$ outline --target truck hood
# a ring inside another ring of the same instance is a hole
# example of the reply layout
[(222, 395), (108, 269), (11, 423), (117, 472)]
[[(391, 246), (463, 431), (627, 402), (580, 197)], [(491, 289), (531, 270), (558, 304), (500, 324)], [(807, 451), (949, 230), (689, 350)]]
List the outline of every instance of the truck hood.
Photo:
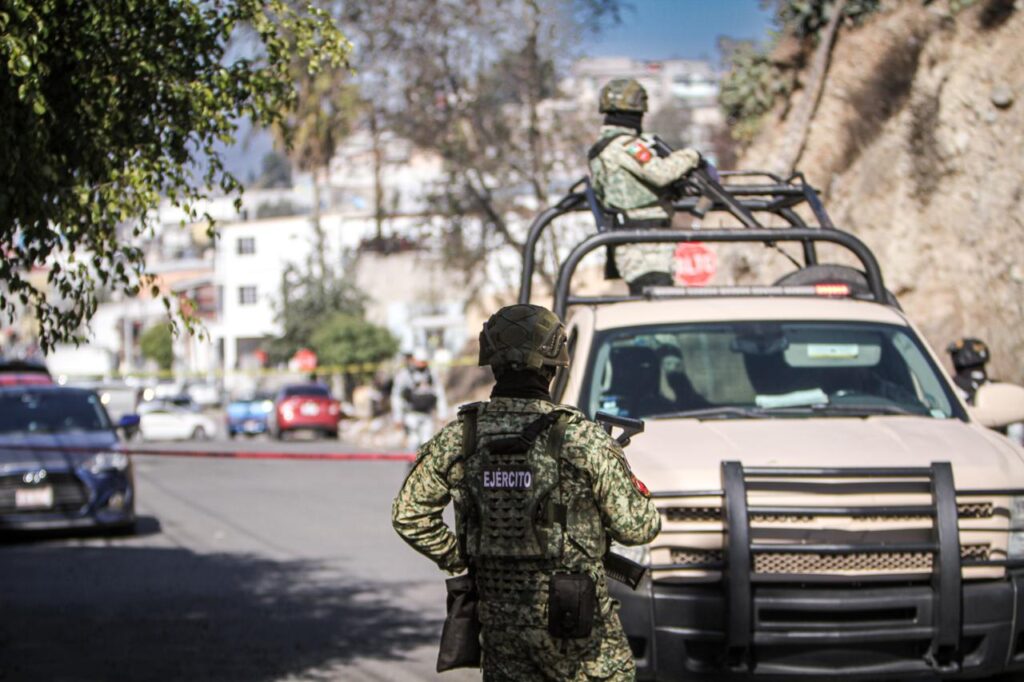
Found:
[(1002, 436), (976, 424), (953, 420), (899, 416), (881, 416), (865, 418), (829, 418), (721, 419), (700, 421), (693, 419), (647, 420), (645, 433), (635, 436), (626, 454), (634, 473), (653, 491), (710, 490), (721, 489), (720, 462), (733, 459), (747, 466), (835, 467), (922, 467), (938, 461), (952, 462), (956, 487), (961, 490), (987, 488), (1024, 488), (1024, 451)]

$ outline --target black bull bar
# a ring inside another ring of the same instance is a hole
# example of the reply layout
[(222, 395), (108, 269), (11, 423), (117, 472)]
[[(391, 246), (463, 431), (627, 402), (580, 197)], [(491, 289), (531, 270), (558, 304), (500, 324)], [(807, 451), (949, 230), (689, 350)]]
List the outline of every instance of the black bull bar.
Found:
[[(962, 558), (957, 498), (1024, 496), (1024, 489), (955, 489), (952, 464), (938, 461), (926, 467), (859, 467), (837, 468), (747, 467), (736, 461), (721, 462), (721, 490), (652, 492), (653, 498), (720, 498), (724, 533), (722, 560), (696, 564), (654, 564), (651, 570), (682, 569), (720, 570), (725, 609), (722, 618), (724, 645), (721, 660), (723, 669), (738, 674), (754, 672), (754, 651), (758, 644), (775, 644), (793, 637), (801, 625), (795, 622), (790, 633), (757, 631), (755, 608), (755, 584), (816, 583), (815, 575), (760, 575), (754, 571), (754, 556), (766, 554), (804, 554), (827, 555), (926, 553), (932, 554), (930, 644), (924, 657), (927, 667), (939, 674), (958, 674), (963, 659), (964, 593), (962, 569), (970, 567), (1024, 568), (1024, 559)], [(928, 517), (933, 521), (929, 541), (867, 540), (842, 544), (759, 542), (751, 534), (751, 518), (794, 516), (831, 517)], [(838, 504), (794, 505), (760, 505), (748, 503), (748, 490), (799, 494), (812, 488), (817, 496), (837, 499), (848, 493), (930, 495), (929, 504), (876, 504), (861, 506)], [(1024, 642), (1024, 625), (1014, 618), (1011, 644)], [(1006, 532), (1024, 531), (1009, 523)]]

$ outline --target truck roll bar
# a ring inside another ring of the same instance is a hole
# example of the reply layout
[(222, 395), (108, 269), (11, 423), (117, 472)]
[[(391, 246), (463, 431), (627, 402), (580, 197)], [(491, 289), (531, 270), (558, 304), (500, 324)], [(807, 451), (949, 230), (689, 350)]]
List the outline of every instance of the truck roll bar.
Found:
[[(720, 171), (721, 184), (703, 170), (698, 170), (691, 174), (688, 192), (673, 200), (673, 209), (678, 213), (686, 213), (699, 217), (710, 211), (731, 213), (744, 227), (732, 231), (747, 231), (761, 236), (742, 241), (761, 241), (771, 247), (774, 241), (766, 233), (778, 228), (764, 227), (752, 213), (759, 212), (777, 215), (793, 228), (809, 228), (815, 232), (834, 231), (834, 226), (816, 192), (798, 172), (786, 180), (765, 171)], [(522, 253), (523, 264), (518, 303), (528, 303), (532, 292), (532, 278), (536, 268), (536, 246), (544, 232), (556, 219), (568, 213), (589, 211), (593, 217), (598, 235), (613, 232), (636, 235), (636, 230), (616, 223), (617, 216), (605, 210), (594, 192), (588, 176), (582, 176), (559, 202), (538, 214), (530, 225)], [(813, 239), (786, 239), (802, 243), (804, 265), (815, 265), (818, 261)], [(813, 228), (793, 209), (800, 204), (807, 204), (820, 225)], [(750, 179), (746, 184), (730, 184), (729, 179)]]
[[(792, 227), (784, 228), (750, 230), (733, 228), (725, 229), (674, 230), (670, 229), (635, 230), (614, 230), (591, 235), (572, 250), (559, 269), (554, 299), (553, 312), (563, 320), (569, 305), (618, 302), (647, 299), (645, 295), (633, 295), (594, 297), (570, 297), (571, 279), (582, 259), (591, 252), (602, 247), (633, 244), (691, 242), (722, 243), (747, 242), (826, 242), (840, 245), (853, 253), (863, 265), (869, 290), (874, 301), (885, 304), (886, 300), (885, 289), (880, 267), (874, 255), (864, 243), (853, 235), (837, 230)], [(524, 267), (524, 287), (521, 291), (520, 302), (528, 302), (530, 290), (526, 278), (527, 268)]]

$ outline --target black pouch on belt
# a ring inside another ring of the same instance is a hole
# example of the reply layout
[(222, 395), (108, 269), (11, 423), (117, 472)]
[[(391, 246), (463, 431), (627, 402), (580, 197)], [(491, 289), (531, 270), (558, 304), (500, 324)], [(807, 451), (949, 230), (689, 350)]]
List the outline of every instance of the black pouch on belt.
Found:
[(481, 627), (477, 614), (478, 596), (472, 575), (464, 575), (446, 580), (447, 593), (447, 615), (443, 628), (436, 668), (438, 673), (458, 668), (469, 667), (479, 667), (481, 659), (481, 651), (479, 639)]
[(551, 577), (549, 590), (548, 619), (548, 631), (554, 638), (577, 639), (589, 637), (593, 629), (597, 603), (595, 583), (589, 575), (581, 574), (558, 574)]

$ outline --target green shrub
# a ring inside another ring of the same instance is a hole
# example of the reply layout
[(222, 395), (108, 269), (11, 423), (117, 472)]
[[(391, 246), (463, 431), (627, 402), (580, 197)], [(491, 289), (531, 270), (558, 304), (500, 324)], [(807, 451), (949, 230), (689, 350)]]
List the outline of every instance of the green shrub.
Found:
[(171, 369), (173, 362), (173, 334), (169, 324), (158, 324), (148, 328), (139, 338), (141, 354), (146, 358), (154, 361), (162, 371)]

